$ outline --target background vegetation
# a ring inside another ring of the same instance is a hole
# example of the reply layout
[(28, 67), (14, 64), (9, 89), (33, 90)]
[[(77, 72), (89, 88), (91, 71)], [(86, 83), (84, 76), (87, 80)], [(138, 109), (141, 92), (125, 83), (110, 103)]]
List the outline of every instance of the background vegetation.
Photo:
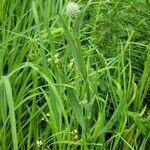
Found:
[(0, 3), (0, 111), (0, 149), (5, 150), (11, 149), (15, 150), (56, 149), (64, 150), (68, 149), (101, 150), (148, 150), (150, 141), (150, 40), (150, 0), (81, 0), (76, 1), (80, 7), (80, 13), (77, 18), (69, 19), (65, 13), (65, 8), (69, 0), (1, 0)]

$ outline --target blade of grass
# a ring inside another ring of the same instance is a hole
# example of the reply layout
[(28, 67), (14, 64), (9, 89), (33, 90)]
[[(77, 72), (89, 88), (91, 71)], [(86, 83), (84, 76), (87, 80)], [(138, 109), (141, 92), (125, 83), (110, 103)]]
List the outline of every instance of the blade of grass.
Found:
[(13, 148), (14, 150), (18, 150), (18, 143), (17, 130), (16, 119), (14, 107), (14, 102), (13, 98), (11, 85), (7, 76), (3, 76), (2, 79), (2, 80), (4, 84), (6, 94), (8, 106), (9, 108), (10, 121), (11, 125), (11, 131), (13, 144)]

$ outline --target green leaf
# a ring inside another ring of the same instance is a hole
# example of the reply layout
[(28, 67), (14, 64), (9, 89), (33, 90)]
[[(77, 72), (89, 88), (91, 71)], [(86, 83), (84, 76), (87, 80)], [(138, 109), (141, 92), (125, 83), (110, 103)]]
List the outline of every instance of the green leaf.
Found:
[(116, 110), (110, 119), (102, 129), (99, 134), (100, 134), (100, 135), (110, 131), (115, 123), (116, 123), (117, 120), (119, 120), (119, 118), (121, 115), (121, 113), (123, 113), (126, 107), (126, 101), (125, 100), (121, 102), (118, 106)]
[(2, 79), (3, 81), (6, 94), (7, 101), (9, 109), (9, 113), (11, 126), (12, 139), (13, 143), (13, 148), (14, 150), (18, 150), (18, 141), (17, 132), (16, 119), (15, 114), (14, 103), (13, 98), (11, 85), (7, 76), (6, 76), (2, 77)]
[(150, 137), (150, 119), (141, 117), (139, 113), (133, 112), (128, 111), (128, 115), (134, 119), (136, 126), (137, 124), (138, 129), (143, 135), (147, 137), (147, 136)]

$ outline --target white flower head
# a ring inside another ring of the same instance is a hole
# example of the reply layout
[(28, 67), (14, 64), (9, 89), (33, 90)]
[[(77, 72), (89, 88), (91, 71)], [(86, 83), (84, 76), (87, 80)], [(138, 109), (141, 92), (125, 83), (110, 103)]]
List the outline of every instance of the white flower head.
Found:
[(71, 17), (75, 17), (79, 14), (80, 10), (79, 9), (79, 5), (78, 4), (73, 2), (69, 2), (66, 8), (66, 12), (67, 16)]

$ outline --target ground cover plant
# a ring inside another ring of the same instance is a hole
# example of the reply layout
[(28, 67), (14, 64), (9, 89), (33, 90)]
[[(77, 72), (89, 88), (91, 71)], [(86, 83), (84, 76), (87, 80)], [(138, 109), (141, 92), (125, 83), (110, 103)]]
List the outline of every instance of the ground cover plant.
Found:
[(150, 47), (150, 1), (148, 0), (77, 0), (75, 1), (63, 0), (0, 0), (0, 149), (5, 150), (34, 150), (38, 149), (47, 150), (73, 150), (77, 149), (90, 150), (150, 150)]

